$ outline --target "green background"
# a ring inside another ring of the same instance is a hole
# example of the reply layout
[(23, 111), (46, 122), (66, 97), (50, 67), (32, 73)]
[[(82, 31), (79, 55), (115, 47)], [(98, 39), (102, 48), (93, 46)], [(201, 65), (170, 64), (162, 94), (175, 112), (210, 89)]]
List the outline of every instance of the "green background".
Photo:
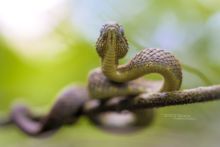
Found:
[[(125, 62), (129, 61), (136, 53), (145, 47), (151, 47), (166, 48), (174, 54), (183, 63), (196, 68), (207, 76), (210, 81), (214, 84), (220, 83), (219, 73), (220, 75), (220, 44), (219, 40), (220, 36), (220, 2), (213, 0), (209, 1), (205, 0), (138, 0), (140, 1), (124, 0), (120, 1), (114, 0), (106, 1), (96, 0), (80, 1), (70, 2), (70, 11), (68, 16), (58, 24), (50, 35), (57, 36), (65, 42), (64, 50), (51, 59), (26, 57), (23, 56), (14, 50), (15, 46), (10, 43), (3, 35), (0, 38), (0, 111), (2, 116), (6, 116), (9, 113), (11, 105), (16, 102), (22, 102), (27, 104), (37, 113), (47, 113), (60, 90), (70, 84), (86, 84), (87, 80), (88, 72), (94, 68), (100, 66), (100, 61), (95, 50), (95, 42), (102, 24), (109, 20), (115, 20), (124, 26), (126, 35), (130, 45), (129, 53), (124, 61)], [(128, 147), (133, 146), (177, 146), (181, 147), (190, 146), (219, 146), (220, 127), (219, 108), (220, 103), (217, 101), (208, 103), (169, 107), (158, 109), (156, 117), (153, 124), (147, 128), (137, 133), (124, 135), (110, 134), (96, 128), (90, 124), (86, 118), (81, 118), (79, 122), (75, 125), (70, 127), (64, 127), (51, 137), (45, 138), (32, 138), (27, 136), (14, 126), (0, 128), (0, 147), (32, 147), (39, 146), (52, 147), (58, 146), (66, 147), (83, 146), (94, 147), (103, 146), (107, 147), (118, 146), (124, 146)], [(184, 70), (183, 84), (182, 89), (205, 86), (204, 82), (195, 75)], [(73, 20), (74, 15), (79, 15), (80, 20)], [(89, 19), (80, 15), (85, 14), (89, 15)]]

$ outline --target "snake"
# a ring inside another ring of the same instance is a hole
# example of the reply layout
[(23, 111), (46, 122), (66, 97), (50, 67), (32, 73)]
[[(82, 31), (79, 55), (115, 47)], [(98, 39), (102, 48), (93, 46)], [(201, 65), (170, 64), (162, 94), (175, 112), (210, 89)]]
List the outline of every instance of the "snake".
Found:
[(143, 79), (138, 79), (146, 74), (155, 73), (161, 74), (164, 79), (164, 82), (162, 87), (157, 91), (163, 92), (164, 91), (172, 91), (179, 90), (182, 82), (182, 69), (180, 64), (178, 60), (169, 52), (162, 49), (154, 48), (150, 48), (144, 49), (135, 55), (127, 64), (119, 65), (119, 59), (123, 58), (126, 54), (128, 50), (128, 45), (127, 40), (124, 33), (123, 27), (115, 22), (111, 22), (106, 24), (101, 28), (100, 35), (97, 41), (96, 45), (96, 49), (101, 59), (101, 68), (98, 68), (90, 72), (88, 85), (91, 97), (96, 98), (105, 98), (117, 96), (136, 95), (144, 92), (148, 92), (148, 89), (146, 89), (145, 84), (146, 81)]
[[(99, 36), (96, 43), (96, 50), (98, 54), (101, 59), (101, 68), (97, 68), (91, 71), (89, 75), (88, 89), (90, 93), (90, 97), (98, 99), (105, 99), (120, 96), (139, 95), (137, 94), (145, 93), (175, 91), (180, 89), (182, 81), (182, 70), (181, 65), (177, 58), (169, 52), (163, 49), (153, 48), (147, 48), (142, 50), (138, 53), (126, 64), (119, 65), (119, 60), (123, 58), (127, 53), (129, 49), (128, 41), (127, 41), (123, 27), (116, 22), (108, 22), (102, 26)], [(118, 127), (113, 124), (107, 126), (105, 122), (102, 118), (102, 114), (97, 114), (95, 117), (96, 123), (103, 128), (112, 128), (108, 130), (122, 131)], [(159, 74), (164, 78), (162, 86), (160, 88), (159, 86), (161, 82), (150, 81), (143, 78), (143, 76), (151, 73), (155, 73)], [(148, 118), (148, 116), (152, 116), (152, 110), (147, 109), (132, 114), (136, 116), (141, 113), (140, 118), (136, 118), (137, 121), (141, 121), (141, 118)], [(106, 119), (112, 119), (110, 113), (108, 118), (108, 115), (104, 115)], [(126, 129), (133, 126), (131, 124), (129, 127), (125, 127)]]
[[(179, 61), (169, 52), (165, 50), (156, 48), (151, 48), (143, 49), (138, 53), (126, 64), (119, 65), (119, 60), (123, 58), (127, 53), (129, 48), (127, 39), (126, 39), (123, 27), (116, 22), (108, 22), (102, 27), (96, 43), (96, 51), (101, 59), (101, 67), (95, 69), (90, 72), (88, 76), (88, 82), (87, 86), (80, 86), (76, 85), (70, 86), (61, 91), (49, 113), (47, 115), (39, 117), (35, 117), (25, 105), (17, 104), (13, 106), (11, 111), (10, 120), (12, 122), (25, 133), (31, 136), (38, 136), (46, 134), (51, 134), (60, 128), (63, 124), (75, 124), (82, 113), (85, 105), (90, 99), (99, 100), (105, 104), (109, 104), (114, 103), (114, 98), (123, 100), (130, 99), (137, 95), (144, 93), (148, 93), (180, 90), (182, 79), (182, 70)], [(104, 112), (88, 115), (90, 122), (95, 125), (95, 126), (104, 130), (119, 133), (134, 132), (148, 126), (153, 120), (155, 113), (152, 109), (142, 109), (140, 110), (133, 110), (131, 111), (125, 110), (121, 112)], [(146, 80), (143, 76), (152, 73), (158, 73), (163, 77), (164, 81), (154, 81)]]

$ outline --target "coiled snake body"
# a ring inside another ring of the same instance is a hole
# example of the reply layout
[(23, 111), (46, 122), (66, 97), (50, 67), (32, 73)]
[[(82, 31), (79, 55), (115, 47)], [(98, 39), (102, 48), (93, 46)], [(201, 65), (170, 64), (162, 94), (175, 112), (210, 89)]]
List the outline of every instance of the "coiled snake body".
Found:
[[(123, 28), (116, 23), (106, 23), (101, 30), (100, 35), (97, 41), (96, 48), (97, 52), (101, 58), (101, 68), (98, 68), (90, 72), (89, 77), (88, 87), (71, 86), (61, 93), (48, 115), (38, 118), (39, 119), (34, 118), (26, 107), (22, 105), (16, 105), (12, 110), (11, 117), (11, 122), (15, 123), (24, 133), (34, 136), (37, 136), (57, 129), (64, 124), (70, 124), (76, 121), (82, 112), (84, 104), (91, 98), (101, 99), (108, 98), (120, 97), (122, 99), (132, 98), (132, 96), (143, 93), (163, 91), (172, 91), (180, 89), (182, 78), (182, 74), (181, 67), (177, 59), (170, 53), (160, 49), (145, 49), (140, 52), (128, 63), (123, 65), (119, 65), (119, 60), (125, 56), (128, 50), (128, 44), (124, 34)], [(88, 116), (93, 124), (106, 130), (118, 132), (126, 132), (130, 131), (132, 132), (148, 125), (152, 121), (154, 114), (153, 109), (147, 109), (143, 110), (137, 110), (122, 112), (106, 112), (89, 115)], [(163, 86), (158, 90), (159, 81), (147, 81), (140, 77), (150, 73), (158, 73), (162, 75), (164, 79)], [(130, 117), (124, 117), (127, 113)]]
[[(119, 59), (123, 58), (126, 54), (128, 50), (128, 44), (124, 34), (124, 30), (121, 26), (114, 22), (104, 25), (100, 31), (100, 35), (96, 44), (96, 49), (101, 59), (102, 67), (96, 69), (91, 72), (89, 78), (88, 87), (90, 94), (91, 98), (111, 98), (117, 96), (122, 96), (137, 95), (142, 93), (164, 91), (172, 91), (179, 90), (182, 80), (182, 72), (180, 64), (178, 60), (170, 53), (166, 51), (159, 49), (151, 48), (143, 50), (136, 55), (129, 63), (122, 65), (118, 65)], [(142, 110), (130, 112), (135, 117), (134, 121), (130, 124), (125, 124), (123, 127), (112, 124), (107, 124), (105, 120), (110, 120), (113, 118), (111, 113), (103, 113), (106, 115), (98, 114), (90, 119), (94, 121), (96, 125), (107, 130), (118, 132), (126, 132), (132, 130), (137, 130), (148, 125), (152, 121), (153, 117), (153, 111), (148, 109), (146, 110)], [(158, 73), (162, 75), (164, 79), (163, 85), (159, 90), (158, 87), (159, 86), (158, 82), (152, 82), (139, 78), (142, 76), (150, 73)], [(123, 114), (119, 114), (119, 116), (123, 116)], [(131, 98), (130, 96), (125, 98)]]
[(90, 73), (89, 82), (89, 87), (90, 95), (94, 98), (103, 98), (117, 96), (136, 95), (145, 92), (149, 92), (149, 89), (143, 84), (147, 81), (139, 80), (134, 80), (146, 74), (153, 73), (158, 73), (162, 75), (164, 79), (164, 83), (160, 91), (172, 91), (177, 90), (180, 88), (182, 80), (182, 72), (181, 67), (177, 59), (170, 53), (166, 51), (159, 49), (152, 48), (143, 50), (136, 55), (130, 62), (124, 65), (118, 65), (119, 59), (125, 56), (128, 50), (128, 44), (124, 34), (123, 28), (116, 23), (112, 22), (114, 23), (109, 23), (103, 26), (101, 30), (100, 35), (97, 42), (96, 48), (99, 55), (101, 57), (102, 63), (101, 69), (96, 69)]

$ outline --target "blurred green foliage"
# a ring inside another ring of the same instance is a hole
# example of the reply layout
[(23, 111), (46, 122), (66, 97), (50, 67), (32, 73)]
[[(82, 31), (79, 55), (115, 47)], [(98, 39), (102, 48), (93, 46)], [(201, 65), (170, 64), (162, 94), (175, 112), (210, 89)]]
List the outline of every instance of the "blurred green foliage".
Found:
[[(89, 0), (71, 4), (77, 11), (73, 11), (72, 15), (80, 15), (81, 23), (78, 19), (73, 20), (72, 30), (61, 25), (59, 29), (71, 32), (71, 35), (57, 34), (57, 28), (54, 29), (54, 33), (65, 40), (70, 40), (66, 46), (66, 50), (62, 52), (51, 60), (46, 61), (39, 59), (38, 61), (28, 60), (13, 50), (13, 48), (4, 37), (0, 37), (0, 111), (4, 114), (9, 111), (11, 104), (16, 101), (21, 101), (26, 103), (37, 112), (42, 113), (46, 113), (52, 104), (57, 93), (65, 86), (72, 83), (86, 85), (88, 72), (95, 67), (100, 66), (98, 57), (94, 46), (96, 37), (99, 32), (98, 28), (107, 20), (116, 20), (125, 27), (125, 32), (130, 44), (130, 52), (124, 61), (128, 61), (139, 50), (144, 47), (155, 47), (166, 48), (174, 52), (181, 62), (197, 68), (209, 78), (215, 84), (220, 83), (220, 57), (220, 43), (218, 40), (220, 36), (220, 2), (217, 0), (168, 0), (164, 1), (154, 0), (142, 0), (136, 1), (128, 0), (116, 1), (118, 0), (105, 1), (97, 0), (93, 1)], [(8, 147), (29, 146), (62, 146), (66, 147), (73, 146), (142, 146), (209, 146), (218, 146), (219, 142), (220, 129), (218, 125), (220, 123), (219, 114), (219, 101), (210, 103), (164, 108), (157, 110), (157, 116), (153, 125), (138, 133), (121, 136), (103, 132), (89, 124), (85, 119), (81, 119), (77, 125), (70, 128), (65, 127), (52, 137), (44, 139), (33, 139), (26, 136), (14, 127), (4, 128), (0, 129), (0, 146)], [(184, 72), (184, 77), (183, 88), (189, 88), (205, 85), (197, 76), (187, 72)], [(74, 22), (80, 22), (81, 28), (78, 28)], [(193, 119), (191, 120), (184, 119), (185, 115)], [(176, 119), (179, 114), (182, 119)], [(79, 14), (84, 14), (84, 18)], [(74, 43), (70, 43), (73, 38)], [(67, 23), (71, 24), (69, 19)], [(91, 34), (85, 34), (90, 31)], [(173, 117), (165, 117), (171, 115)]]

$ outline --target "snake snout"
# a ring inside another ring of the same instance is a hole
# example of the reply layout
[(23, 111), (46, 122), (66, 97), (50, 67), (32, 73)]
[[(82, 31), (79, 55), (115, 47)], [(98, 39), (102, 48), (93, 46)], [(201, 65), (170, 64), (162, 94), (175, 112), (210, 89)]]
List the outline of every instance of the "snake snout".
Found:
[(105, 31), (103, 32), (110, 33), (108, 32), (117, 33), (120, 31), (120, 25), (119, 24), (115, 22), (113, 22), (106, 24), (104, 27)]
[(117, 30), (116, 32), (115, 28), (111, 27), (108, 29), (107, 35), (109, 43), (114, 44), (115, 44), (117, 37), (116, 39), (117, 35)]
[(111, 35), (118, 34), (119, 30), (116, 26), (108, 26), (106, 29), (106, 33), (107, 35)]

